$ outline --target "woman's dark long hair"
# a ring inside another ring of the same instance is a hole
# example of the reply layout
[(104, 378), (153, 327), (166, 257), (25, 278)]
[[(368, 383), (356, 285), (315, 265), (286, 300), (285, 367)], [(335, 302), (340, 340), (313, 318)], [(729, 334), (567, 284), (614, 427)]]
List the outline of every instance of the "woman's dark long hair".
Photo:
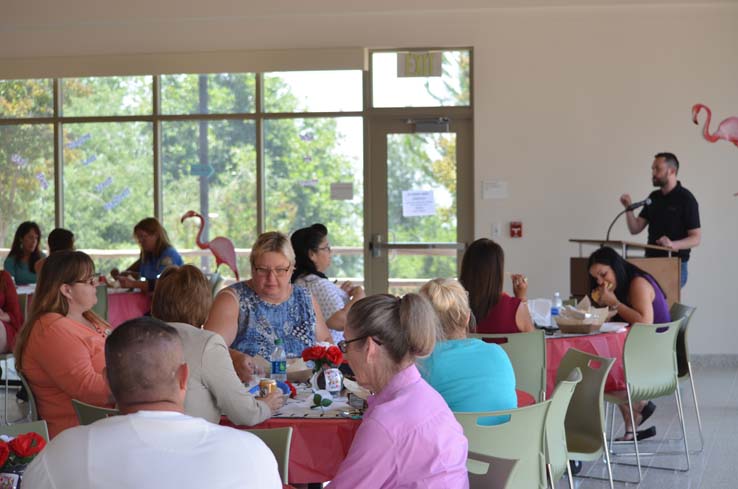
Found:
[(317, 252), (322, 242), (328, 234), (327, 228), (322, 224), (316, 223), (309, 227), (299, 229), (292, 234), (290, 238), (293, 249), (295, 253), (295, 268), (292, 275), (291, 282), (293, 283), (299, 278), (306, 275), (313, 274), (323, 278), (327, 278), (325, 274), (317, 270), (315, 264), (309, 256), (309, 251)]
[[(587, 271), (595, 264), (599, 264), (609, 266), (614, 272), (617, 283), (614, 293), (619, 301), (629, 306), (628, 293), (631, 281), (638, 276), (644, 277), (650, 277), (665, 297), (665, 293), (656, 279), (650, 274), (626, 260), (612, 248), (604, 246), (591, 254), (588, 261)], [(596, 278), (590, 276), (590, 291), (598, 287)]]
[(469, 305), (477, 323), (481, 322), (498, 302), (503, 290), (504, 260), (504, 253), (500, 245), (487, 238), (482, 238), (473, 242), (466, 251), (462, 260), (459, 281), (469, 293)]
[(30, 221), (26, 221), (18, 225), (11, 248), (7, 256), (15, 258), (16, 262), (20, 262), (23, 256), (22, 241), (24, 236), (34, 229), (38, 235), (38, 241), (35, 249), (31, 252), (28, 264), (29, 270), (33, 271), (35, 263), (41, 258), (41, 252), (40, 248), (41, 238), (41, 234), (40, 227), (34, 222)]

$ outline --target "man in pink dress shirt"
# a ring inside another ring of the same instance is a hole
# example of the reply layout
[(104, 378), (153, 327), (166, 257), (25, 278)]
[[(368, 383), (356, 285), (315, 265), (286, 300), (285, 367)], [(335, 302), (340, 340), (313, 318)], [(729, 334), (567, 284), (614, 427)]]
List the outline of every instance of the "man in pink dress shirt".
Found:
[(432, 307), (426, 299), (416, 294), (407, 294), (402, 299), (387, 295), (370, 296), (356, 303), (350, 310), (343, 341), (339, 345), (356, 375), (357, 381), (375, 393), (369, 400), (369, 406), (347, 456), (329, 487), (333, 489), (388, 488), (450, 488), (467, 489), (469, 485), (466, 465), (468, 445), (462, 429), (441, 396), (422, 379), (414, 363), (417, 357), (427, 356), (433, 349), (438, 320)]

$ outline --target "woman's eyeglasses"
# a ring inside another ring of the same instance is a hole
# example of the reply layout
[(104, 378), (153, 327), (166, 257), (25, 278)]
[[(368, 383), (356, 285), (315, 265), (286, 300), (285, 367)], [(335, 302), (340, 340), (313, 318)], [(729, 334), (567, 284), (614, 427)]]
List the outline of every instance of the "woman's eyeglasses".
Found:
[(75, 281), (74, 283), (81, 283), (88, 284), (93, 287), (96, 286), (99, 281), (99, 277), (98, 275), (94, 275), (86, 279), (80, 280)]
[(349, 344), (358, 341), (368, 338), (371, 338), (372, 341), (378, 345), (382, 346), (382, 343), (374, 338), (370, 335), (367, 335), (349, 340), (342, 340), (337, 343), (337, 346), (342, 353), (347, 353), (348, 347)]
[(276, 268), (258, 267), (254, 267), (254, 272), (258, 275), (262, 277), (266, 277), (273, 273), (277, 277), (282, 277), (291, 271), (291, 267), (284, 268), (282, 267)]
[(328, 251), (326, 252), (331, 253), (331, 246), (327, 245), (329, 246), (318, 247), (317, 250)]

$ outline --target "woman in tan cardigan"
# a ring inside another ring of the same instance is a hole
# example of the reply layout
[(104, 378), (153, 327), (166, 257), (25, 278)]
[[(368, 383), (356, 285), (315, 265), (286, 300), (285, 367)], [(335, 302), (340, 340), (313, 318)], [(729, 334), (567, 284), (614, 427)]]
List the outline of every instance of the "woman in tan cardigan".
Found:
[(208, 281), (199, 269), (191, 265), (179, 267), (169, 267), (161, 275), (157, 281), (153, 297), (152, 316), (168, 323), (176, 329), (183, 341), (185, 357), (190, 372), (185, 403), (185, 414), (204, 418), (214, 423), (219, 423), (221, 414), (225, 414), (234, 424), (252, 426), (267, 419), (285, 403), (281, 392), (273, 393), (261, 400), (257, 400), (249, 394), (235, 372), (227, 347), (222, 337), (216, 333), (201, 329), (201, 325), (205, 323), (212, 301)]

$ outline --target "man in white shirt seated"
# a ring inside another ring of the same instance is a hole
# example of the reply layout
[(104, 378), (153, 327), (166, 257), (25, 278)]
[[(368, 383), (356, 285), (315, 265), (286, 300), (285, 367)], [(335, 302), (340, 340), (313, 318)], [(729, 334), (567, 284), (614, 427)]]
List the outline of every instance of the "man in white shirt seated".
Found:
[(274, 456), (261, 440), (248, 432), (220, 426), (183, 414), (188, 372), (181, 341), (175, 329), (154, 318), (139, 318), (125, 322), (112, 332), (105, 344), (106, 377), (122, 415), (101, 420), (91, 425), (72, 428), (60, 433), (36, 458), (23, 475), (23, 486), (31, 489), (62, 488), (89, 489), (192, 488), (282, 488)]

